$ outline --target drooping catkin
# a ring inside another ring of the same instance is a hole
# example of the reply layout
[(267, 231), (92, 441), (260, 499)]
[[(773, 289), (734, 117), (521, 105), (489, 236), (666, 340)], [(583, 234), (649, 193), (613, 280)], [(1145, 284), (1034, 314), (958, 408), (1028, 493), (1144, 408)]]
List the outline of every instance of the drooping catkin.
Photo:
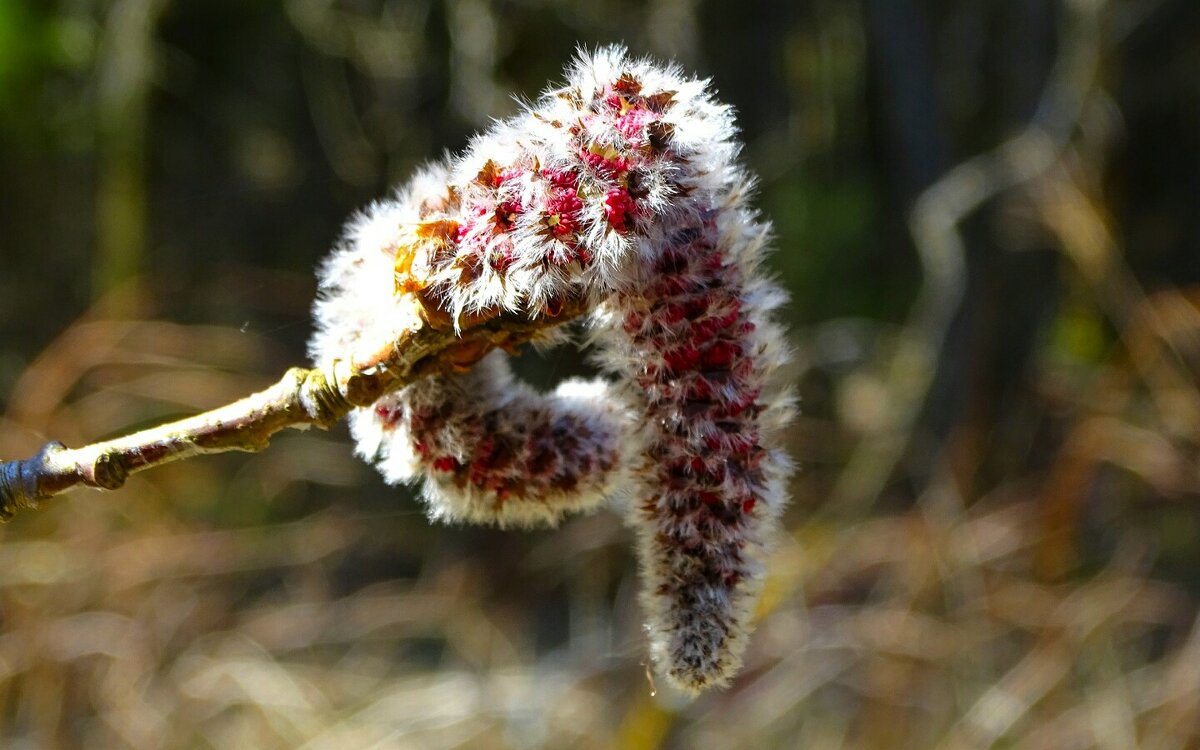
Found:
[(344, 240), (325, 266), (312, 351), (318, 362), (336, 358), (367, 340), (385, 339), (411, 322), (413, 306), (400, 301), (415, 294), (463, 327), (508, 310), (556, 317), (569, 299), (588, 302), (587, 338), (608, 380), (570, 382), (541, 395), (513, 378), (503, 354), (493, 352), (465, 374), (431, 377), (388, 396), (351, 417), (358, 448), (393, 482), (423, 479), (425, 501), (436, 518), (511, 525), (557, 522), (566, 512), (592, 509), (609, 497), (624, 497), (624, 513), (638, 537), (651, 652), (673, 683), (691, 692), (726, 683), (740, 664), (762, 578), (761, 562), (785, 500), (790, 461), (778, 446), (779, 432), (792, 413), (789, 392), (776, 376), (787, 355), (783, 334), (771, 315), (787, 298), (761, 270), (771, 231), (748, 205), (753, 181), (737, 163), (738, 145), (731, 111), (711, 98), (707, 83), (612, 48), (578, 58), (563, 85), (473, 140), (466, 153), (423, 171), (393, 199), (376, 204), (351, 224)]

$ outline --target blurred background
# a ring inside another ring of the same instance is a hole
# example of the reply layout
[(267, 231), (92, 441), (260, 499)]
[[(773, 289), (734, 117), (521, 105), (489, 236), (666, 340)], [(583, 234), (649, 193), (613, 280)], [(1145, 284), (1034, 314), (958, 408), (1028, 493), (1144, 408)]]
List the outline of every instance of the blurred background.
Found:
[[(49, 437), (76, 445), (219, 405), (267, 384), (305, 357), (314, 269), (350, 213), (547, 85), (579, 46), (620, 41), (709, 77), (739, 112), (749, 166), (761, 176), (760, 205), (778, 230), (774, 270), (794, 295), (788, 315), (804, 412), (788, 439), (800, 471), (744, 670), (731, 689), (687, 702), (648, 677), (629, 532), (613, 512), (573, 519), (553, 533), (431, 526), (408, 490), (387, 487), (352, 455), (346, 432), (281, 434), (266, 453), (197, 459), (138, 475), (119, 493), (74, 492), (0, 530), (0, 742), (4, 747), (421, 748), (1200, 748), (1200, 4), (1190, 0), (592, 0), (0, 0), (0, 457), (27, 457)], [(588, 367), (571, 351), (521, 358), (522, 374), (542, 386)]]

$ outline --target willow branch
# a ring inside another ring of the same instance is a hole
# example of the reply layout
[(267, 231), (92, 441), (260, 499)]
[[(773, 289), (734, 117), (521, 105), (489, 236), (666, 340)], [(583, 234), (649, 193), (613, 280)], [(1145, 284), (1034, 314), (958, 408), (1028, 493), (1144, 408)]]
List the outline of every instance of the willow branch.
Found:
[(359, 353), (351, 360), (338, 360), (324, 368), (292, 368), (268, 388), (211, 411), (107, 441), (71, 449), (54, 440), (29, 459), (0, 463), (0, 520), (7, 521), (22, 509), (37, 509), (44, 500), (78, 486), (109, 490), (121, 488), (131, 474), (176, 460), (229, 451), (261, 451), (275, 433), (285, 428), (332, 427), (353, 408), (371, 405), (382, 396), (429, 374), (464, 370), (496, 347), (512, 351), (530, 340), (538, 331), (557, 326), (579, 315), (584, 310), (582, 302), (568, 302), (556, 316), (505, 313), (475, 316), (456, 331), (449, 318), (413, 297), (415, 326), (372, 352)]

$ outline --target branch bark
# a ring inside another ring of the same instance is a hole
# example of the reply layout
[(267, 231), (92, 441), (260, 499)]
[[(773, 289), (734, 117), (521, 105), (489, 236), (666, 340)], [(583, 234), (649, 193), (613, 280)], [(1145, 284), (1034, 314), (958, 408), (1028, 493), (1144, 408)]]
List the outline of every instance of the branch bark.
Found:
[(415, 326), (372, 351), (357, 353), (351, 360), (338, 360), (324, 368), (290, 368), (276, 384), (240, 400), (204, 413), (111, 440), (71, 449), (54, 440), (29, 459), (0, 463), (0, 521), (6, 521), (22, 510), (39, 508), (44, 500), (81, 485), (104, 490), (120, 489), (131, 474), (159, 465), (200, 455), (237, 450), (255, 452), (267, 447), (271, 436), (285, 428), (331, 427), (354, 408), (369, 406), (382, 396), (427, 375), (465, 370), (496, 347), (514, 351), (541, 331), (569, 321), (585, 311), (584, 300), (569, 300), (555, 316), (534, 313), (488, 312), (460, 322), (459, 331), (442, 311), (413, 295)]

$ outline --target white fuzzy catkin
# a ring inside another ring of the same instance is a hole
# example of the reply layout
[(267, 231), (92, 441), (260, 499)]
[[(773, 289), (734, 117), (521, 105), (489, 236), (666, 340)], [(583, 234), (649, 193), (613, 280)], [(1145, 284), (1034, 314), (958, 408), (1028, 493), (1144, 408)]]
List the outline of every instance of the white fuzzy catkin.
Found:
[(787, 356), (783, 333), (771, 315), (787, 298), (760, 268), (771, 231), (747, 204), (753, 181), (736, 162), (739, 146), (730, 109), (712, 100), (706, 82), (611, 48), (581, 56), (569, 70), (566, 86), (548, 91), (532, 106), (475, 138), (463, 155), (425, 170), (391, 200), (379, 202), (356, 219), (323, 269), (312, 354), (319, 363), (347, 356), (355, 347), (388, 340), (412, 323), (411, 295), (419, 294), (464, 327), (507, 310), (555, 317), (567, 300), (589, 300), (589, 340), (609, 381), (571, 381), (544, 395), (513, 379), (505, 355), (493, 352), (466, 374), (434, 376), (404, 388), (350, 418), (358, 448), (392, 482), (424, 480), (424, 497), (435, 518), (510, 525), (554, 523), (566, 513), (597, 507), (605, 498), (624, 497), (627, 520), (636, 531), (645, 582), (642, 596), (652, 655), (673, 683), (690, 692), (726, 684), (740, 664), (762, 579), (761, 563), (783, 507), (791, 464), (778, 445), (779, 433), (792, 414), (790, 395), (775, 376)]

